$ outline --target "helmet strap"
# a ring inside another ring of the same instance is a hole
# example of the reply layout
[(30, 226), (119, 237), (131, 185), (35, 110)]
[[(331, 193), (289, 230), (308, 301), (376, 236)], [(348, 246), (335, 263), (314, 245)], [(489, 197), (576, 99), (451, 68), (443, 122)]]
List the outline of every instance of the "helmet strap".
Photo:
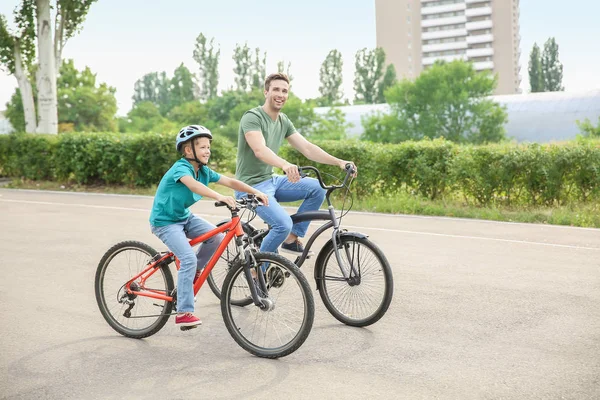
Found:
[(189, 161), (193, 161), (199, 164), (201, 169), (207, 164), (202, 163), (198, 158), (195, 149), (195, 142), (196, 138), (193, 138), (191, 142), (191, 145), (194, 158), (190, 158), (186, 157), (184, 158)]

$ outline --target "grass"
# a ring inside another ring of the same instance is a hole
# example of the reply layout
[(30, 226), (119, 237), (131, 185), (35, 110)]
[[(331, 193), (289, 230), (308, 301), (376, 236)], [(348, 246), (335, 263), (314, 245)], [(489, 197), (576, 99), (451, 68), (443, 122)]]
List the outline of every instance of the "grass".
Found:
[[(596, 202), (585, 203), (554, 207), (514, 207), (500, 206), (482, 207), (475, 205), (470, 205), (458, 200), (450, 200), (446, 199), (434, 201), (413, 196), (405, 193), (390, 197), (378, 197), (358, 199), (353, 199), (352, 210), (384, 213), (458, 217), (513, 222), (535, 223), (572, 226), (600, 228), (600, 204)], [(34, 181), (18, 179), (13, 179), (3, 183), (3, 187), (9, 188), (43, 190), (102, 193), (128, 194), (154, 196), (157, 187), (141, 188), (113, 185), (84, 185), (69, 183), (60, 183), (48, 181)], [(210, 184), (212, 189), (224, 195), (233, 195), (233, 191), (225, 186)], [(342, 199), (336, 199), (333, 204), (337, 208), (342, 207)], [(347, 200), (345, 208), (350, 204)]]

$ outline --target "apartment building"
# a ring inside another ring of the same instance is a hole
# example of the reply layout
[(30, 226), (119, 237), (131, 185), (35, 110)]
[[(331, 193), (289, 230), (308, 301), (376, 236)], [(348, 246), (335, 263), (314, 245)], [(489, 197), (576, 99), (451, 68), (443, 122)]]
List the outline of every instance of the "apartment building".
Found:
[(398, 77), (415, 78), (421, 71), (440, 59), (449, 61), (460, 59), (471, 61), (476, 70), (489, 70), (498, 75), (498, 86), (495, 94), (512, 94), (520, 92), (520, 68), (519, 0), (375, 0), (377, 45), (385, 50), (388, 62), (394, 64)]

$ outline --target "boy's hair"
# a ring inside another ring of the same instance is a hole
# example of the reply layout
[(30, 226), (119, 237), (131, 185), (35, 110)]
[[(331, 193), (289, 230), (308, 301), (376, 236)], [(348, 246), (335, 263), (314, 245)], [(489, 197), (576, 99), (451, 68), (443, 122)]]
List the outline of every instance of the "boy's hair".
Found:
[(290, 82), (289, 78), (286, 74), (279, 72), (278, 73), (274, 73), (269, 75), (266, 79), (264, 85), (265, 91), (269, 91), (270, 83), (275, 80), (282, 80), (288, 83), (289, 86)]
[(184, 157), (185, 155), (185, 151), (186, 147), (190, 147), (192, 145), (193, 139), (182, 144), (180, 148), (180, 152)]

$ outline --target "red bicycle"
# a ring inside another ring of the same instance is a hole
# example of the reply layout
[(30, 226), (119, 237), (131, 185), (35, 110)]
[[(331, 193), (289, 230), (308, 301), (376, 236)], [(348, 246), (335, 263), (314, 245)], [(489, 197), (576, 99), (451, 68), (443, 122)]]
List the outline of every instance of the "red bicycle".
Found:
[[(243, 209), (254, 211), (261, 203), (257, 198), (252, 196), (237, 201), (237, 208), (231, 209), (231, 220), (211, 231), (191, 240), (190, 244), (194, 246), (222, 232), (226, 236), (194, 284), (194, 295), (198, 292), (215, 266), (224, 260), (221, 256), (231, 242), (235, 243), (236, 254), (227, 266), (229, 270), (221, 288), (221, 309), (224, 322), (233, 339), (245, 350), (259, 357), (276, 358), (289, 355), (300, 347), (309, 335), (314, 319), (314, 300), (307, 280), (297, 267), (288, 259), (273, 253), (258, 252), (248, 247), (244, 248), (242, 238), (244, 234), (239, 213)], [(177, 297), (173, 276), (170, 267), (173, 262), (178, 269), (178, 261), (172, 252), (158, 252), (147, 244), (136, 241), (124, 241), (113, 246), (103, 256), (97, 268), (95, 279), (95, 295), (101, 313), (111, 327), (124, 336), (134, 338), (145, 338), (158, 332), (175, 313)], [(216, 206), (226, 206), (226, 203), (215, 203)]]

